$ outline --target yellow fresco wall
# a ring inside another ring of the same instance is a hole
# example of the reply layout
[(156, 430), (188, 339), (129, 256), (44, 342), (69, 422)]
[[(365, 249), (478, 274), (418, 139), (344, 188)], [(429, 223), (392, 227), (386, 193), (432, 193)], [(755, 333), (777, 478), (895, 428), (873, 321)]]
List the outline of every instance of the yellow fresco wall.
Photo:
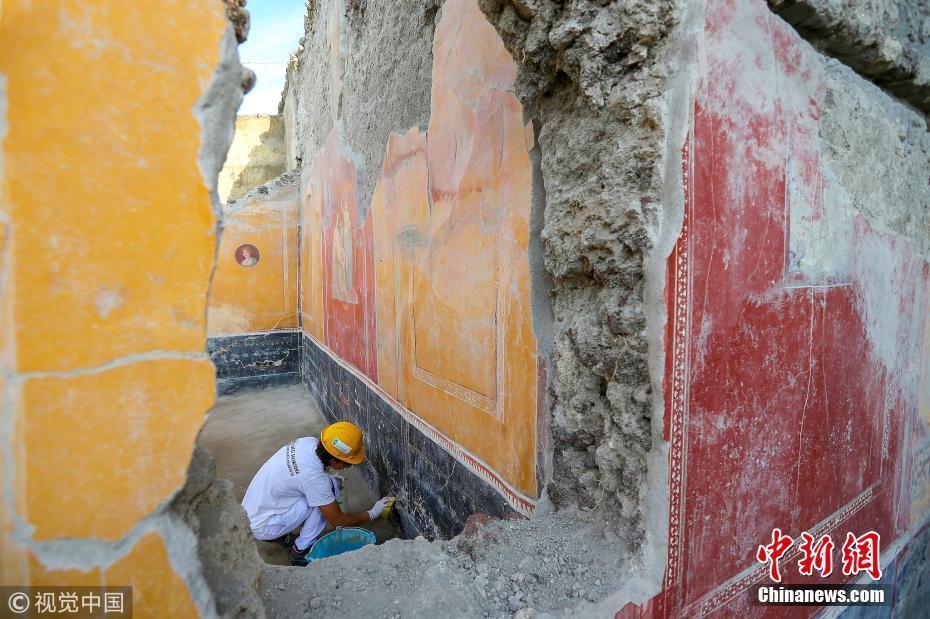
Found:
[[(297, 279), (298, 262), (297, 249), (297, 184), (285, 184), (269, 190), (267, 195), (253, 193), (242, 200), (224, 207), (224, 223), (211, 291), (208, 322), (210, 336), (278, 329), (296, 328), (298, 312), (297, 297), (298, 292)], [(254, 246), (259, 252), (258, 262), (250, 267), (241, 265), (236, 253), (237, 249), (246, 244)]]
[[(425, 133), (415, 128), (391, 135), (368, 217), (373, 228), (376, 371), (360, 366), (345, 355), (344, 334), (329, 331), (341, 317), (329, 315), (327, 282), (335, 279), (326, 260), (325, 240), (332, 237), (324, 197), (357, 194), (335, 189), (356, 180), (340, 176), (336, 160), (352, 158), (332, 133), (304, 175), (301, 205), (303, 222), (302, 305), (304, 331), (370, 377), (376, 375), (378, 384), (405, 407), (484, 462), (526, 496), (537, 498), (536, 468), (537, 378), (536, 340), (532, 328), (528, 250), (532, 171), (528, 153), (533, 139), (524, 124), (522, 107), (513, 92), (516, 66), (474, 0), (447, 0), (434, 37), (430, 123)], [(339, 199), (333, 220), (342, 220), (359, 209), (354, 200)], [(358, 347), (365, 347), (365, 331), (357, 328)], [(330, 38), (339, 37), (333, 26), (339, 20), (330, 19)]]
[[(136, 584), (138, 616), (193, 616), (196, 610), (184, 582), (171, 566), (161, 534), (133, 535), (139, 523), (183, 485), (195, 437), (214, 398), (214, 369), (205, 353), (207, 292), (215, 249), (215, 220), (199, 162), (201, 127), (193, 115), (195, 104), (210, 84), (227, 24), (221, 0), (158, 0), (147, 3), (4, 0), (0, 20), (0, 232), (0, 358), (4, 378), (0, 432), (0, 584), (81, 584), (92, 575), (106, 584)], [(92, 556), (68, 549), (126, 539), (135, 540), (118, 561), (96, 565)], [(66, 571), (47, 570), (43, 562), (43, 541), (60, 540), (58, 558), (84, 567)]]
[(94, 567), (86, 571), (78, 570), (49, 570), (33, 555), (29, 555), (30, 584), (34, 586), (86, 586), (90, 587), (111, 586), (132, 587), (133, 617), (159, 619), (169, 617), (198, 617), (198, 611), (191, 599), (184, 582), (174, 570), (170, 562), (163, 538), (158, 533), (150, 532), (141, 537), (128, 555), (117, 560), (107, 567)]
[(520, 103), (512, 92), (517, 69), (499, 38), (472, 0), (447, 1), (435, 33), (431, 117), (425, 139), (415, 131), (391, 140), (374, 206), (378, 323), (379, 370), (398, 381), (390, 392), (409, 408), (484, 460), (525, 493), (535, 497), (536, 379), (535, 338), (532, 331), (528, 256), (531, 173)]

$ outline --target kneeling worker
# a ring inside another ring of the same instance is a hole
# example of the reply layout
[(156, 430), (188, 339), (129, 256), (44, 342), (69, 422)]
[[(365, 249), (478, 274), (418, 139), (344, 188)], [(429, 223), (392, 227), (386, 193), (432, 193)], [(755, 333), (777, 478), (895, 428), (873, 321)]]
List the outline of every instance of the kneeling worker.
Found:
[[(337, 527), (358, 525), (380, 517), (390, 498), (381, 498), (368, 512), (343, 513), (338, 504), (339, 488), (335, 477), (327, 473), (325, 469), (341, 470), (365, 460), (365, 452), (362, 429), (349, 422), (338, 422), (324, 428), (320, 440), (312, 437), (298, 438), (284, 445), (258, 471), (251, 482), (241, 504), (249, 517), (252, 534), (259, 540), (274, 541), (291, 549), (292, 565), (307, 565), (306, 555), (328, 522)], [(290, 533), (299, 527), (301, 531), (291, 545)]]

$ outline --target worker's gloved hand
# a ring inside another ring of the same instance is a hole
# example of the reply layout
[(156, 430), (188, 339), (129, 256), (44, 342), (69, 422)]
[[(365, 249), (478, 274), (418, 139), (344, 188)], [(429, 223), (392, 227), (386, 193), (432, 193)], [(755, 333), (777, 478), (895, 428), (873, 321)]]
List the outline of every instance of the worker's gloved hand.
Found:
[(375, 520), (381, 516), (386, 506), (392, 497), (384, 497), (377, 501), (373, 507), (368, 512), (370, 520)]

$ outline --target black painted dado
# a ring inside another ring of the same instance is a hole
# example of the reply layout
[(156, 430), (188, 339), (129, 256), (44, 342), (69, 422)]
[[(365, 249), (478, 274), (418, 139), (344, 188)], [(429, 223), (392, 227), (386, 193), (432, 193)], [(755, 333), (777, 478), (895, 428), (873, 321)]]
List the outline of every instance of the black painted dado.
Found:
[(398, 497), (397, 513), (403, 526), (405, 537), (450, 538), (461, 532), (468, 517), (477, 512), (497, 517), (512, 515), (514, 511), (499, 493), (410, 423), (354, 373), (346, 369), (307, 337), (296, 331), (273, 331), (262, 333), (209, 338), (207, 349), (217, 369), (218, 392), (223, 395), (246, 389), (305, 383), (327, 421), (350, 420), (362, 427), (366, 435), (367, 461), (360, 467), (364, 480), (378, 496), (394, 495)]
[(225, 395), (247, 388), (261, 388), (297, 384), (301, 381), (300, 362), (301, 334), (296, 331), (270, 331), (263, 333), (221, 336), (208, 339), (207, 350), (217, 370), (217, 386), (219, 394)]
[(367, 455), (366, 465), (362, 467), (363, 476), (378, 496), (394, 495), (398, 497), (398, 512), (407, 538), (422, 535), (429, 539), (450, 538), (461, 532), (468, 517), (477, 512), (496, 517), (511, 515), (515, 512), (499, 493), (456, 459), (409, 423), (362, 380), (339, 364), (305, 335), (302, 340), (301, 370), (304, 381), (328, 421), (348, 420), (356, 423), (365, 431)]

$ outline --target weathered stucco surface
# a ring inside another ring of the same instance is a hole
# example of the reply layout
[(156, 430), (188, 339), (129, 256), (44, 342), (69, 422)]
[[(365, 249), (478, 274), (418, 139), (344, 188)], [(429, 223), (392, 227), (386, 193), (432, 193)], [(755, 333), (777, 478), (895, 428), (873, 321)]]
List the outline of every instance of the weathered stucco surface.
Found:
[[(928, 353), (925, 336), (930, 266), (919, 248), (926, 245), (927, 158), (925, 120), (844, 66), (816, 52), (762, 3), (707, 2), (683, 170), (686, 183), (685, 220), (669, 261), (666, 387), (666, 416), (670, 446), (670, 511), (665, 610), (688, 617), (697, 613), (752, 614), (747, 588), (768, 578), (766, 569), (747, 551), (778, 527), (797, 538), (803, 531), (832, 535), (839, 547), (847, 533), (879, 532), (888, 562), (926, 521), (925, 490), (911, 485), (927, 465), (916, 465), (926, 447), (926, 425), (920, 418), (917, 379)], [(820, 575), (800, 575), (795, 555), (782, 562), (786, 582), (824, 582)], [(887, 582), (900, 583), (914, 566), (895, 563)]]
[[(649, 375), (646, 274), (648, 257), (675, 221), (673, 204), (663, 213), (664, 196), (681, 182), (667, 171), (675, 146), (665, 147), (684, 114), (673, 81), (672, 52), (681, 65), (687, 66), (687, 31), (675, 42), (668, 37), (682, 16), (675, 2), (639, 2), (610, 4), (482, 1), (481, 6), (520, 65), (516, 92), (540, 126), (541, 174), (545, 189), (543, 241), (546, 268), (552, 276), (554, 324), (553, 363), (549, 374), (554, 468), (549, 492), (556, 506), (581, 505), (606, 509), (634, 548), (645, 542), (647, 522), (655, 530), (650, 543), (661, 543), (661, 499), (655, 502), (658, 512), (644, 519), (643, 488), (655, 483), (661, 496), (664, 472), (661, 462), (661, 412), (656, 380)], [(647, 462), (658, 455), (652, 481), (647, 479)]]
[(930, 4), (922, 0), (767, 0), (771, 9), (796, 28), (803, 37), (823, 52), (836, 58), (879, 86), (926, 114), (930, 113)]
[[(307, 29), (296, 64), (289, 65), (287, 93), (294, 92), (296, 96), (285, 95), (282, 114), (295, 117), (294, 159), (308, 164), (322, 146), (333, 127), (339, 123), (348, 148), (359, 155), (360, 194), (359, 205), (362, 215), (367, 212), (382, 163), (389, 133), (401, 129), (425, 126), (429, 120), (433, 32), (440, 3), (435, 0), (374, 0), (363, 2), (344, 0), (322, 0), (308, 4)], [(390, 62), (379, 61), (389, 56)]]
[[(634, 544), (646, 542), (646, 565), (663, 563), (662, 526), (655, 524), (665, 502), (670, 515), (664, 592), (635, 613), (684, 615), (726, 607), (740, 614), (750, 611), (733, 595), (760, 573), (746, 549), (763, 530), (782, 525), (797, 533), (834, 513), (848, 527), (881, 530), (886, 541), (908, 539), (925, 519), (926, 453), (922, 415), (926, 396), (918, 378), (926, 362), (927, 134), (923, 119), (839, 64), (816, 53), (760, 2), (630, 3), (597, 7), (590, 3), (485, 1), (481, 3), (521, 66), (517, 94), (540, 122), (539, 138), (546, 203), (543, 240), (554, 285), (554, 367), (550, 375), (555, 468), (550, 491), (557, 506), (579, 502), (619, 509), (621, 533)], [(829, 378), (797, 384), (792, 330), (817, 323), (823, 331), (810, 333), (810, 365)], [(738, 432), (775, 414), (785, 434), (765, 447)], [(876, 455), (858, 438), (843, 441), (839, 420), (888, 448)], [(790, 298), (795, 287), (818, 291), (812, 304), (777, 301), (781, 284)], [(836, 477), (828, 490), (811, 474), (833, 465)], [(761, 292), (766, 265), (780, 271), (773, 290)], [(856, 339), (875, 356), (850, 365)], [(687, 200), (693, 200), (692, 221), (682, 224)], [(784, 314), (766, 319), (773, 302)], [(912, 514), (904, 523), (892, 517), (902, 511)], [(810, 437), (831, 437), (825, 446)], [(691, 44), (702, 62), (692, 62)]]
[(237, 116), (234, 137), (218, 180), (218, 189), (220, 200), (224, 203), (242, 198), (248, 192), (285, 172), (288, 168), (286, 159), (285, 126), (283, 118), (279, 115), (257, 114)]

